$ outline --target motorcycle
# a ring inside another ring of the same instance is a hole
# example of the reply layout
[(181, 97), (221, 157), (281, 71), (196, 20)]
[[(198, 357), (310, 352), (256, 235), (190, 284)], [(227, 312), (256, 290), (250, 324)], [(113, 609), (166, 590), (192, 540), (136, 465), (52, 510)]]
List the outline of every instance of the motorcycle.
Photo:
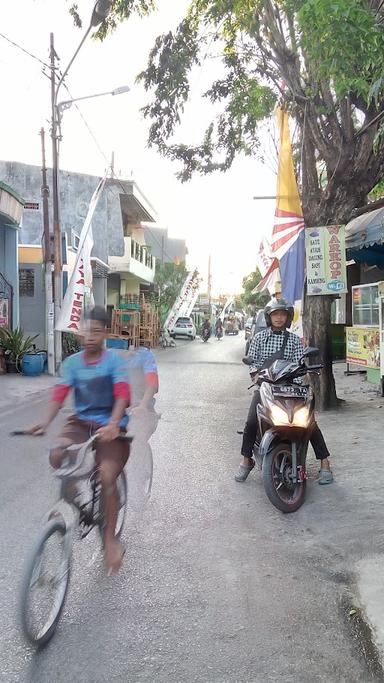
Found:
[[(315, 423), (314, 410), (314, 396), (312, 388), (308, 385), (303, 385), (293, 382), (298, 378), (303, 377), (308, 373), (319, 373), (323, 366), (322, 364), (309, 366), (305, 364), (306, 359), (319, 353), (317, 348), (306, 348), (299, 364), (285, 360), (275, 360), (270, 367), (259, 371), (257, 382), (260, 388), (260, 402), (257, 407), (258, 431), (258, 439), (254, 447), (254, 460), (262, 471), (263, 482), (266, 493), (270, 501), (276, 508), (285, 513), (293, 512), (299, 509), (305, 500), (307, 475), (306, 466), (306, 459), (309, 441)], [(246, 356), (242, 361), (247, 365), (253, 365), (253, 360)]]
[(202, 339), (205, 344), (209, 339), (211, 335), (211, 330), (208, 328), (204, 328), (202, 331)]
[(216, 331), (216, 336), (217, 340), (221, 340), (223, 336), (223, 329), (222, 327), (218, 327)]

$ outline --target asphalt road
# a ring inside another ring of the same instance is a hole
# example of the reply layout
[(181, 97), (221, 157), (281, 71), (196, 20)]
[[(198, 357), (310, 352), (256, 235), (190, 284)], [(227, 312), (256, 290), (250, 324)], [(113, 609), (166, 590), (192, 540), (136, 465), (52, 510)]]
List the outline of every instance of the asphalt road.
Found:
[[(96, 535), (77, 543), (69, 596), (57, 634), (45, 650), (35, 654), (21, 639), (16, 620), (17, 592), (22, 563), (46, 509), (55, 501), (56, 485), (47, 466), (46, 448), (49, 440), (8, 438), (9, 430), (37, 421), (43, 404), (25, 404), (0, 422), (1, 473), (0, 488), (1, 539), (0, 559), (0, 680), (6, 683), (22, 682), (139, 683), (253, 683), (364, 682), (371, 680), (345, 622), (340, 598), (345, 578), (345, 552), (351, 548), (348, 525), (351, 506), (336, 487), (317, 487), (315, 463), (311, 463), (307, 502), (297, 514), (285, 517), (271, 506), (264, 493), (259, 475), (253, 474), (245, 485), (235, 483), (233, 476), (239, 457), (240, 438), (235, 431), (242, 426), (248, 403), (247, 370), (240, 362), (244, 344), (242, 335), (204, 344), (199, 340), (158, 352), (161, 386), (158, 408), (163, 415), (152, 441), (155, 458), (153, 496), (145, 509), (130, 509), (124, 536), (127, 548), (124, 567), (116, 577), (106, 578)], [(340, 518), (334, 518), (337, 505), (341, 507)]]

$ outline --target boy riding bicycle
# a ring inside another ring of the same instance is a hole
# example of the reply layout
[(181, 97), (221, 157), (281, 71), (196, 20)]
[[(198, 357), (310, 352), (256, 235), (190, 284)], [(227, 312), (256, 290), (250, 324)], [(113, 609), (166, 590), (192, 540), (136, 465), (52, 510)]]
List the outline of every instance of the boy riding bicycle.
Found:
[(86, 314), (83, 326), (83, 336), (84, 350), (66, 359), (62, 367), (62, 377), (54, 389), (50, 405), (45, 420), (27, 431), (31, 435), (42, 435), (59, 412), (68, 394), (73, 388), (75, 413), (68, 418), (54, 446), (50, 451), (49, 461), (54, 468), (59, 468), (65, 455), (65, 450), (69, 445), (86, 442), (92, 434), (97, 434), (96, 449), (96, 459), (99, 467), (106, 521), (105, 540), (105, 564), (109, 575), (118, 570), (121, 566), (124, 553), (123, 548), (115, 534), (118, 512), (118, 496), (116, 482), (129, 457), (129, 442), (118, 438), (120, 434), (125, 434), (128, 422), (126, 410), (130, 402), (130, 387), (128, 383), (128, 373), (126, 361), (114, 351), (103, 348), (106, 336), (107, 317), (105, 309), (97, 306)]

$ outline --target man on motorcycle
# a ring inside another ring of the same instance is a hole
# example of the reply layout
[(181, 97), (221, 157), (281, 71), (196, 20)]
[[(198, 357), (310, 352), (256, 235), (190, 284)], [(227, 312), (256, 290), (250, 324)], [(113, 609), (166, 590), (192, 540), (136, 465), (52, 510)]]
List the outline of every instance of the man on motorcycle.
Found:
[(215, 334), (218, 339), (220, 339), (223, 335), (223, 325), (222, 321), (220, 317), (218, 317), (215, 324)]
[(205, 337), (209, 338), (211, 336), (212, 330), (211, 324), (209, 319), (207, 318), (205, 318), (202, 328), (202, 335), (203, 339)]
[[(248, 356), (255, 362), (250, 368), (251, 380), (256, 384), (258, 371), (270, 367), (276, 359), (283, 359), (298, 363), (301, 358), (304, 348), (299, 337), (287, 330), (291, 325), (294, 313), (293, 306), (282, 299), (274, 299), (265, 307), (264, 311), (267, 328), (254, 336), (249, 347)], [(253, 396), (244, 430), (241, 452), (243, 459), (235, 476), (235, 481), (244, 482), (255, 465), (252, 455), (254, 446), (257, 436), (258, 423), (257, 418), (257, 406), (260, 401), (260, 391), (256, 389)], [(320, 462), (320, 469), (319, 484), (332, 484), (333, 478), (329, 461), (329, 453), (323, 436), (317, 423), (310, 438), (316, 457)]]

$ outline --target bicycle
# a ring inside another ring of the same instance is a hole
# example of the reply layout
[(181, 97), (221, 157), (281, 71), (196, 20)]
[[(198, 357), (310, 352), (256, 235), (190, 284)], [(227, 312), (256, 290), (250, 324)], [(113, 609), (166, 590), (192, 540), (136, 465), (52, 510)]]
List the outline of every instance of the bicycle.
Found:
[[(25, 563), (20, 595), (19, 614), (22, 631), (28, 642), (37, 647), (45, 646), (55, 633), (64, 606), (69, 584), (73, 542), (76, 530), (80, 530), (80, 538), (84, 539), (97, 526), (101, 539), (104, 546), (105, 524), (99, 470), (95, 462), (95, 450), (93, 446), (98, 434), (94, 434), (86, 443), (69, 446), (66, 451), (67, 456), (60, 467), (53, 472), (60, 481), (60, 494), (58, 502), (49, 510), (45, 517), (45, 523), (33, 546)], [(117, 479), (117, 487), (119, 498), (119, 509), (115, 536), (120, 537), (124, 524), (127, 500), (127, 479), (124, 469)], [(132, 442), (132, 437), (122, 435), (118, 438)], [(76, 486), (82, 482), (82, 487), (79, 492)], [(23, 432), (13, 432), (18, 435)]]

